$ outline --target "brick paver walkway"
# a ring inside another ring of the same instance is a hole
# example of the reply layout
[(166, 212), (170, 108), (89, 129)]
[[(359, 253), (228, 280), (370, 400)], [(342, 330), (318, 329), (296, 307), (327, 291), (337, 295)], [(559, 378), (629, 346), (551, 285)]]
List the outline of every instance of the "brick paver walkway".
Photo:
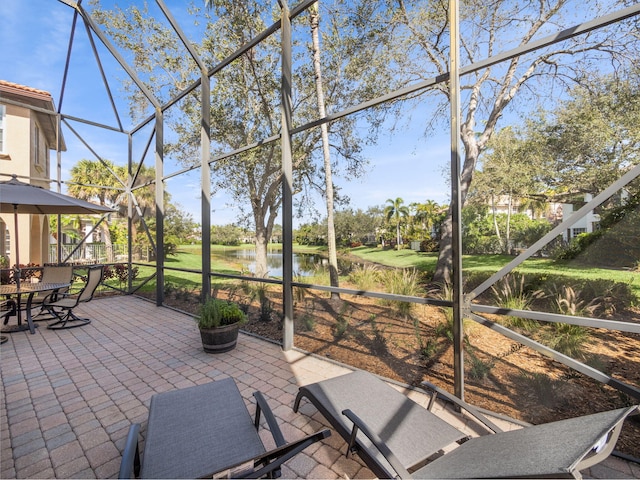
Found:
[[(0, 401), (1, 478), (112, 478), (117, 476), (124, 443), (130, 423), (141, 423), (144, 435), (150, 397), (155, 393), (199, 384), (229, 376), (234, 377), (252, 415), (254, 411), (252, 392), (258, 389), (264, 393), (281, 425), (286, 439), (294, 439), (325, 427), (323, 420), (308, 403), (303, 405), (299, 414), (293, 414), (292, 407), (299, 385), (345, 373), (348, 369), (296, 352), (283, 352), (279, 346), (242, 334), (237, 348), (228, 354), (210, 355), (203, 352), (198, 331), (192, 318), (134, 297), (109, 297), (95, 300), (78, 309), (78, 314), (94, 319), (91, 324), (80, 328), (58, 331), (47, 330), (42, 322), (34, 335), (24, 332), (10, 334), (10, 341), (1, 346), (0, 370), (2, 382)], [(371, 478), (372, 474), (357, 458), (345, 459), (345, 442), (336, 434), (312, 446), (287, 464), (283, 471), (284, 478)], [(612, 458), (605, 465), (597, 467), (590, 475), (599, 478), (640, 478), (640, 466)], [(456, 422), (455, 417), (441, 409), (439, 413)], [(268, 432), (262, 429), (264, 441), (269, 442)], [(411, 393), (418, 401), (426, 401)]]

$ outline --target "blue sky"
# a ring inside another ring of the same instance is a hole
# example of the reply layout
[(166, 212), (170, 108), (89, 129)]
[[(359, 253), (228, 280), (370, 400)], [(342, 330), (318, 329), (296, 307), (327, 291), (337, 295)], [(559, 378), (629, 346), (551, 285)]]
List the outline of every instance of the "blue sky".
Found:
[[(351, 200), (351, 207), (365, 209), (370, 206), (383, 205), (388, 198), (402, 197), (406, 204), (425, 201), (429, 199), (442, 203), (448, 202), (450, 188), (444, 177), (443, 170), (449, 163), (449, 143), (448, 134), (436, 138), (423, 136), (424, 124), (414, 113), (414, 119), (401, 125), (393, 135), (383, 134), (379, 137), (377, 145), (366, 148), (364, 152), (370, 163), (366, 176), (351, 182), (336, 177), (335, 182)], [(0, 78), (50, 92), (56, 105), (60, 105), (60, 95), (73, 15), (72, 9), (56, 0), (1, 0), (0, 5), (0, 18), (4, 19), (0, 33)], [(62, 108), (64, 113), (111, 125), (116, 125), (84, 28), (77, 30)], [(75, 128), (100, 156), (119, 162), (126, 149), (126, 141), (120, 135), (74, 123)], [(200, 210), (199, 187), (199, 173), (180, 180), (169, 181), (168, 186), (173, 202), (178, 203), (198, 220)], [(68, 149), (63, 155), (63, 180), (68, 179), (68, 170), (81, 158), (96, 158), (72, 132), (65, 128), (64, 133)], [(214, 224), (232, 223), (237, 215), (225, 195), (219, 194), (213, 198)], [(177, 6), (186, 2), (167, 1), (169, 8), (179, 17)], [(101, 56), (105, 69), (116, 66), (107, 56)], [(110, 82), (114, 95), (119, 96), (120, 85), (116, 80)], [(125, 104), (119, 114), (125, 117), (128, 110)], [(167, 165), (165, 172), (177, 169)], [(323, 207), (320, 199), (317, 207), (321, 212)], [(132, 124), (123, 119), (126, 128)], [(146, 135), (140, 143), (146, 143)]]

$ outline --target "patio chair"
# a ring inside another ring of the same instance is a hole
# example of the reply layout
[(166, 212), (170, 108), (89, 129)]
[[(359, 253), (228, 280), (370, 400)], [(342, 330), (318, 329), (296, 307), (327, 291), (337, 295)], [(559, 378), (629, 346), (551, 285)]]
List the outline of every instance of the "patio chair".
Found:
[(4, 326), (8, 323), (9, 318), (17, 313), (17, 309), (16, 302), (12, 299), (5, 299), (0, 301), (0, 317), (2, 317)]
[[(11, 299), (7, 299), (0, 301), (0, 316), (3, 320), (3, 324), (6, 325), (8, 321), (11, 316), (16, 315), (17, 309), (15, 301)], [(0, 334), (0, 344), (4, 344), (8, 341), (8, 337)]]
[(76, 294), (72, 294), (66, 293), (62, 294), (58, 293), (49, 294), (42, 302), (42, 308), (48, 312), (53, 317), (58, 320), (50, 324), (46, 328), (53, 329), (61, 329), (79, 327), (87, 324), (92, 321), (87, 318), (81, 318), (74, 314), (73, 310), (81, 303), (87, 302), (91, 300), (103, 277), (103, 266), (95, 266), (88, 269), (87, 281), (83, 288)]
[[(151, 398), (144, 451), (140, 459), (138, 443), (140, 424), (134, 424), (130, 428), (122, 458), (119, 478), (131, 478), (132, 473), (139, 478), (256, 478), (264, 477), (275, 478), (280, 477), (282, 464), (312, 444), (329, 436), (331, 432), (325, 429), (292, 442), (287, 443), (273, 414), (263, 395), (257, 391), (252, 394), (256, 400), (255, 419), (252, 419), (235, 382), (231, 377), (201, 385), (157, 394)], [(269, 427), (275, 447), (267, 452), (258, 431), (262, 412)]]
[(541, 477), (564, 478), (582, 478), (580, 471), (601, 462), (612, 452), (626, 417), (638, 410), (636, 406), (503, 432), (474, 407), (458, 399), (452, 401), (465, 409), (485, 427), (486, 434), (476, 437), (469, 437), (373, 375), (358, 371), (342, 376), (301, 387), (294, 403), (294, 411), (298, 410), (301, 398), (306, 397), (348, 443), (347, 455), (356, 452), (378, 478), (526, 478)]
[[(69, 265), (51, 265), (49, 266), (44, 266), (42, 272), (41, 283), (50, 283), (54, 284), (61, 283), (71, 283), (73, 278), (73, 267)], [(35, 293), (31, 301), (32, 308), (39, 308), (39, 311), (33, 316), (33, 320), (35, 321), (52, 320), (51, 316), (42, 316), (49, 311), (43, 308), (43, 300), (53, 293), (61, 294), (68, 293), (69, 287), (59, 289), (55, 293), (51, 290), (39, 292)], [(56, 297), (51, 297), (52, 302)]]

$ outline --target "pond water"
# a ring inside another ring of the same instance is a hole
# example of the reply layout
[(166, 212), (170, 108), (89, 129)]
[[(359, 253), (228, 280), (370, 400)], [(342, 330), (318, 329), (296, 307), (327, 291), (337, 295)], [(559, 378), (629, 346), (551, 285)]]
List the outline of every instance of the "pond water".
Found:
[[(313, 254), (293, 253), (293, 270), (294, 274), (302, 277), (312, 276), (320, 269), (328, 268), (328, 259), (317, 254)], [(255, 249), (236, 249), (230, 248), (222, 252), (215, 252), (214, 255), (222, 256), (234, 261), (242, 263), (244, 268), (255, 274), (255, 258), (256, 254)], [(267, 256), (268, 277), (283, 277), (283, 257), (281, 249), (268, 249)], [(339, 269), (342, 271), (351, 269), (351, 262), (339, 260)]]

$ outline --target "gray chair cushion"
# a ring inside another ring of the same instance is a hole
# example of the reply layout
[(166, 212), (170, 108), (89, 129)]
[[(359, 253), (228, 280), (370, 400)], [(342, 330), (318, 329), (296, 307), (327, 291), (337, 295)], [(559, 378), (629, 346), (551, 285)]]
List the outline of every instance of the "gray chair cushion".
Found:
[[(350, 409), (364, 421), (385, 443), (407, 469), (423, 465), (428, 458), (441, 449), (465, 437), (465, 435), (426, 409), (370, 373), (363, 371), (356, 371), (351, 373), (309, 385), (300, 388), (299, 396), (306, 396), (330, 422), (339, 434), (348, 441), (353, 425), (341, 412), (346, 409)], [(359, 454), (376, 475), (388, 475), (393, 471), (388, 463), (367, 438), (359, 433), (358, 440), (360, 447)]]
[(202, 385), (158, 394), (152, 397), (150, 406), (148, 427), (143, 457), (141, 478), (196, 478), (210, 474), (218, 470), (254, 457), (265, 452), (264, 447), (238, 389), (232, 377)]
[[(413, 474), (414, 478), (506, 478), (547, 476), (553, 478), (580, 477), (577, 470), (581, 461), (593, 451), (594, 446), (636, 409), (631, 407), (544, 424), (528, 427), (513, 431), (473, 438), (453, 451), (427, 465)], [(617, 435), (611, 441), (615, 442)]]

